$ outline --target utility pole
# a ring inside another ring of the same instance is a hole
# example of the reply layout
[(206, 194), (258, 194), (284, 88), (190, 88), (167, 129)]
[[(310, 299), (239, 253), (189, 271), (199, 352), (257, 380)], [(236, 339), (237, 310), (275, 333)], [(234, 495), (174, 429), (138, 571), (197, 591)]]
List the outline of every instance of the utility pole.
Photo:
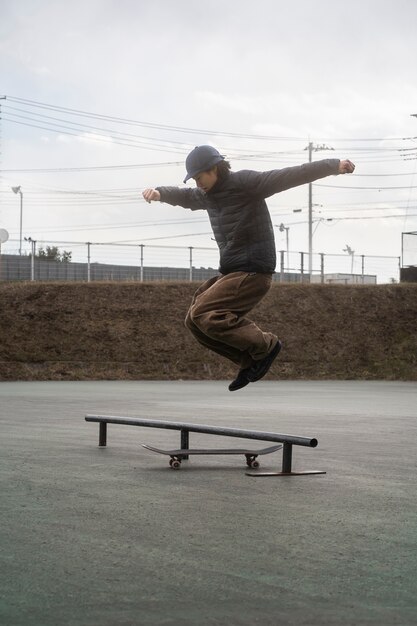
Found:
[[(308, 198), (308, 245), (309, 267), (309, 274), (311, 279), (312, 274), (313, 260), (313, 247), (312, 243), (313, 237), (313, 208), (312, 187), (312, 183), (309, 183)], [(319, 145), (315, 145), (311, 142), (309, 142), (308, 146), (304, 149), (309, 151), (309, 163), (313, 162), (312, 161), (312, 155), (313, 151), (316, 152), (323, 150), (333, 150), (335, 149), (324, 144)]]
[(1, 135), (2, 127), (1, 122), (2, 118), (2, 114), (1, 103), (2, 100), (6, 100), (6, 96), (0, 96), (0, 186), (2, 186), (2, 165), (1, 161), (2, 155), (2, 133)]

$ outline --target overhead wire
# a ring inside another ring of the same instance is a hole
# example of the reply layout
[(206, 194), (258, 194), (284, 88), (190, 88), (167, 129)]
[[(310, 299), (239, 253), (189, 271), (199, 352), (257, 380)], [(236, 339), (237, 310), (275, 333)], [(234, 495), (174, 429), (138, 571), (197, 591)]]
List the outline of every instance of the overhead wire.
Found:
[[(148, 122), (126, 118), (106, 115), (94, 113), (57, 105), (53, 105), (36, 101), (7, 95), (7, 100), (32, 107), (41, 108), (49, 110), (65, 112), (72, 115), (104, 120), (125, 124), (134, 125), (167, 131), (191, 133), (193, 134), (216, 135), (249, 139), (277, 140), (304, 141), (306, 137), (279, 136), (270, 134), (265, 135), (250, 133), (240, 133), (198, 128), (193, 128)], [(410, 137), (396, 137), (340, 138), (330, 137), (332, 138), (320, 137), (316, 140), (323, 141), (400, 141), (410, 139), (417, 139), (414, 135)]]
[[(158, 139), (94, 126), (13, 107), (7, 107), (12, 110), (11, 116), (19, 120), (2, 119), (16, 123), (56, 133), (72, 135), (81, 138), (85, 136), (70, 131), (78, 131), (85, 134), (88, 128), (88, 139), (159, 151), (181, 153), (188, 151), (191, 146), (177, 140)], [(28, 107), (63, 113), (67, 115), (151, 129), (180, 133), (191, 133), (239, 139), (252, 140), (305, 142), (305, 137), (288, 137), (185, 128), (180, 126), (157, 124), (98, 114), (17, 98), (9, 97), (6, 99)], [(44, 196), (42, 191), (37, 191), (38, 196), (29, 200), (33, 206), (42, 205), (46, 207), (103, 206), (125, 205), (142, 202), (135, 187), (117, 189), (85, 190), (52, 190)], [(342, 149), (356, 154), (355, 162), (368, 163), (397, 163), (414, 157), (417, 147), (406, 148), (379, 146), (346, 146)], [(166, 161), (159, 163), (148, 163), (67, 168), (35, 168), (2, 170), (5, 173), (30, 173), (75, 172), (160, 167), (184, 166), (182, 161)], [(278, 158), (285, 157), (286, 162), (291, 163), (295, 155), (301, 156), (306, 149), (279, 151), (254, 150), (249, 152), (241, 148), (231, 149), (233, 159), (237, 161), (251, 160), (265, 162), (276, 162)], [(314, 187), (337, 190), (341, 189), (353, 191), (410, 190), (417, 188), (413, 185), (405, 186), (363, 186), (314, 183)], [(331, 138), (325, 140), (333, 142), (381, 142), (390, 141), (403, 142), (417, 137), (383, 138)], [(325, 207), (326, 214), (331, 216), (334, 212), (375, 210), (379, 212), (392, 211), (394, 207), (364, 207), (362, 202), (359, 209)], [(328, 219), (336, 221), (352, 219), (387, 219), (401, 217), (401, 215), (378, 215), (374, 216), (341, 216)], [(117, 225), (88, 225), (76, 227), (82, 230), (94, 230), (137, 227), (132, 223), (127, 226), (118, 223)], [(413, 173), (392, 173), (359, 174), (355, 176), (368, 177), (412, 176)], [(170, 238), (206, 235), (211, 233), (188, 233), (181, 235), (172, 235), (157, 238)], [(291, 215), (271, 211), (271, 215), (278, 217)], [(40, 118), (45, 127), (37, 126), (35, 117)], [(18, 115), (12, 111), (29, 114), (33, 117)], [(194, 222), (194, 220), (181, 220), (172, 223)], [(36, 123), (28, 124), (18, 121), (23, 119)], [(398, 154), (397, 160), (390, 157), (394, 154)], [(70, 197), (59, 198), (62, 193)], [(416, 208), (409, 206), (410, 195), (407, 210)], [(295, 225), (307, 222), (294, 222)], [(152, 225), (161, 225), (160, 221)], [(406, 217), (414, 217), (413, 213)]]
[[(136, 148), (140, 147), (148, 150), (164, 152), (185, 153), (187, 149), (183, 151), (177, 149), (165, 147), (164, 148), (156, 147), (153, 145), (136, 144), (127, 140), (123, 141), (116, 140), (114, 137), (94, 134), (96, 135), (88, 137), (89, 140), (109, 143), (110, 138), (112, 144), (113, 144)], [(63, 127), (59, 129), (54, 129), (47, 127), (13, 120), (3, 116), (3, 120), (20, 125), (26, 126), (43, 130), (71, 136), (80, 137), (78, 133), (70, 132)], [(86, 140), (86, 137), (81, 136), (81, 138)]]
[[(13, 113), (9, 114), (20, 119), (10, 119), (10, 117), (2, 117), (5, 121), (51, 132), (61, 135), (75, 136), (79, 139), (102, 142), (154, 151), (159, 151), (184, 154), (190, 150), (191, 146), (172, 140), (163, 140), (126, 133), (112, 129), (106, 129), (50, 117), (35, 113), (36, 117), (47, 118), (46, 122), (40, 121), (46, 125), (39, 126), (39, 120)], [(277, 163), (277, 157), (286, 156), (286, 163), (294, 162), (291, 155), (300, 154), (300, 151), (270, 151), (260, 150), (249, 153), (241, 148), (225, 149), (232, 154), (230, 158), (237, 160), (251, 160)], [(393, 149), (380, 148), (372, 150), (381, 154), (389, 152), (400, 152), (398, 148)], [(404, 152), (410, 150), (415, 151), (415, 148), (400, 149)], [(51, 119), (62, 122), (58, 124), (48, 121)], [(369, 162), (383, 162), (373, 159)], [(29, 120), (22, 123), (22, 119)], [(85, 129), (90, 130), (88, 134)], [(152, 140), (152, 144), (147, 142)]]
[(65, 112), (71, 115), (116, 122), (118, 123), (174, 132), (181, 132), (195, 134), (214, 135), (231, 137), (249, 139), (261, 139), (270, 140), (283, 139), (293, 141), (302, 141), (306, 138), (300, 137), (294, 137), (276, 136), (245, 133), (237, 133), (214, 130), (204, 129), (188, 128), (179, 126), (160, 124), (94, 113), (43, 103), (11, 96), (7, 96), (7, 100), (33, 107), (41, 108), (49, 110)]

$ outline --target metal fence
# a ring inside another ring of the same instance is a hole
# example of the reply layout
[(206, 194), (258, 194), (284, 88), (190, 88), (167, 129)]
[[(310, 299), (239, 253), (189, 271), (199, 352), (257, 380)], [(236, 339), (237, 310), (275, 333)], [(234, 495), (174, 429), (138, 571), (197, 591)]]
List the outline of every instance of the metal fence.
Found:
[[(40, 248), (37, 242), (29, 239), (25, 243), (20, 256), (18, 242), (11, 240), (0, 251), (0, 281), (131, 281), (202, 281), (217, 274), (218, 252), (216, 248), (121, 244), (65, 242), (42, 242), (43, 251), (49, 246), (68, 253), (70, 260), (59, 261), (39, 256)], [(278, 251), (278, 263), (274, 280), (281, 282), (310, 282), (356, 284), (398, 282), (401, 257), (387, 256), (327, 254), (321, 253), (313, 255), (311, 276), (308, 270), (308, 253)]]

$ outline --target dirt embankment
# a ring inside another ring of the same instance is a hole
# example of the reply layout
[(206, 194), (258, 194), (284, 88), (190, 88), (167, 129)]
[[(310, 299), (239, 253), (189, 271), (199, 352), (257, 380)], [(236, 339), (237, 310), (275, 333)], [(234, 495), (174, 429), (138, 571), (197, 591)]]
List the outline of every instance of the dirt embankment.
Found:
[[(94, 283), (12, 284), (0, 284), (0, 380), (156, 379), (220, 379), (233, 377), (237, 368), (224, 359), (200, 347), (182, 324), (196, 284), (190, 283)], [(250, 315), (262, 328), (277, 333), (283, 342), (284, 349), (268, 375), (268, 379), (366, 379), (417, 380), (417, 285), (352, 286), (284, 285), (275, 284), (263, 302)]]

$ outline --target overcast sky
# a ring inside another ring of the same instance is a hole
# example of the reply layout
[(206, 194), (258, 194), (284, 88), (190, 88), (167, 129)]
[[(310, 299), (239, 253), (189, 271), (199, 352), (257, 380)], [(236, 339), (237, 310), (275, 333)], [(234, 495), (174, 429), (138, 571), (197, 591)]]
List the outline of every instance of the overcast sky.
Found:
[[(290, 3), (279, 0), (224, 0), (220, 1), (162, 0), (57, 0), (0, 0), (0, 96), (8, 96), (2, 101), (1, 148), (0, 226), (10, 232), (9, 250), (19, 248), (19, 199), (9, 187), (21, 185), (24, 195), (23, 234), (42, 242), (65, 241), (126, 241), (164, 245), (213, 247), (209, 224), (205, 215), (142, 200), (139, 192), (145, 187), (161, 184), (182, 184), (185, 156), (194, 145), (211, 142), (230, 158), (234, 170), (246, 168), (264, 170), (300, 164), (308, 160), (307, 142), (334, 149), (314, 152), (313, 158), (351, 158), (357, 165), (354, 176), (331, 177), (314, 186), (315, 220), (314, 251), (342, 254), (347, 243), (359, 255), (400, 255), (402, 231), (417, 230), (417, 117), (416, 54), (417, 3), (413, 0), (355, 0), (348, 2), (300, 0)], [(286, 249), (285, 233), (277, 228), (281, 223), (288, 228), (291, 251), (307, 250), (307, 186), (272, 197), (268, 202), (276, 229), (277, 249)], [(121, 124), (121, 118), (146, 125)], [(95, 115), (88, 117), (74, 114), (74, 110)], [(75, 171), (55, 171), (59, 168), (79, 168)]]

